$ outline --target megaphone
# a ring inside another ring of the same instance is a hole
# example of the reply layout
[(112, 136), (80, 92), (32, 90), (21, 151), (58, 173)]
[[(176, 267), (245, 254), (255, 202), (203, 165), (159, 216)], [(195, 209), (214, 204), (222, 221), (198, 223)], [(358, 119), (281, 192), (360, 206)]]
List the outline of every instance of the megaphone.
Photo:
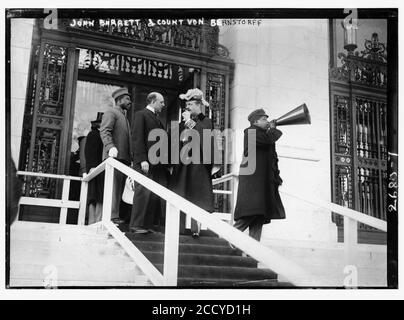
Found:
[(307, 107), (305, 103), (303, 103), (303, 104), (292, 110), (287, 113), (279, 118), (275, 120), (276, 126), (290, 125), (305, 124), (311, 124), (311, 119), (308, 108)]

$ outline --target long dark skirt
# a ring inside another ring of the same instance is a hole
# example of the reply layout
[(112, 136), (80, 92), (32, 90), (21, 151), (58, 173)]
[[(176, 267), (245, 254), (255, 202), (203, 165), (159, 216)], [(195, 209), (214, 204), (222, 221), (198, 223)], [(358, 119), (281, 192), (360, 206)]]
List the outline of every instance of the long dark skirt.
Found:
[(88, 185), (88, 189), (87, 204), (103, 203), (104, 183), (105, 175), (103, 171), (96, 177), (90, 181)]

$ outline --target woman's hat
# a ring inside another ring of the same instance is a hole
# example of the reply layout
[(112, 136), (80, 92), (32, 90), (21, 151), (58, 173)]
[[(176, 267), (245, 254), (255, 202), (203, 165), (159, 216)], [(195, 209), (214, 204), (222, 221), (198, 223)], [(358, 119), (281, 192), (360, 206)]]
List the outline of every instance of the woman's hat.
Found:
[(198, 100), (201, 101), (204, 106), (209, 106), (209, 104), (203, 97), (203, 93), (200, 89), (196, 88), (192, 89), (189, 89), (185, 94), (181, 94), (179, 95), (180, 99), (188, 101), (194, 100)]

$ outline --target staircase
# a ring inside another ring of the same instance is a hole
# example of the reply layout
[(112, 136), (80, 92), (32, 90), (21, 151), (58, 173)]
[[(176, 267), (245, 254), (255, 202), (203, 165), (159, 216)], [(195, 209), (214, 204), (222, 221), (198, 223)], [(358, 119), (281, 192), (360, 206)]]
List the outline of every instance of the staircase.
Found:
[[(181, 235), (179, 249), (179, 262), (178, 287), (185, 287), (276, 287), (291, 287), (291, 283), (281, 282), (277, 282), (277, 274), (268, 269), (258, 269), (256, 261), (252, 258), (243, 256), (241, 251), (231, 249), (228, 245), (227, 241), (220, 239), (216, 236), (208, 231), (202, 231), (200, 238), (193, 238), (189, 235)], [(164, 257), (164, 235), (160, 233), (149, 234), (145, 235), (141, 234), (126, 233), (127, 236), (155, 266), (161, 273), (163, 269)]]
[[(153, 285), (114, 239), (110, 237), (106, 231), (98, 227), (29, 222), (19, 221), (13, 224), (10, 234), (10, 288), (27, 287), (49, 288), (56, 287), (143, 287)], [(219, 238), (208, 231), (202, 231), (201, 237), (195, 239), (188, 235), (180, 235), (178, 287), (290, 287), (289, 283), (277, 282), (277, 275), (270, 270), (257, 268), (257, 262), (252, 258), (243, 256), (240, 251), (231, 249), (225, 240)], [(161, 273), (163, 269), (164, 257), (164, 234), (160, 233), (144, 235), (135, 235), (127, 232), (128, 237), (156, 267)]]
[(62, 225), (50, 223), (27, 222), (17, 221), (12, 226), (10, 232), (10, 288), (23, 287), (107, 287), (148, 286), (152, 285), (132, 260), (115, 241), (105, 231), (95, 227), (71, 225)]

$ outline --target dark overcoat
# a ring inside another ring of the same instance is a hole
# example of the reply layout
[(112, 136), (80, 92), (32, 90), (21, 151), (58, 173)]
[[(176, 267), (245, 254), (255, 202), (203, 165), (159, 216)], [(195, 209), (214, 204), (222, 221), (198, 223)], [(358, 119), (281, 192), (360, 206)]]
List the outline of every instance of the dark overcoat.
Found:
[[(243, 217), (254, 216), (264, 216), (264, 224), (268, 223), (273, 219), (285, 219), (285, 211), (277, 188), (282, 184), (282, 180), (279, 175), (278, 163), (278, 159), (275, 147), (275, 142), (281, 137), (282, 133), (279, 129), (271, 129), (265, 130), (257, 126), (253, 125), (244, 130), (244, 144), (243, 161), (240, 167), (239, 184), (238, 188), (237, 201), (234, 215), (234, 219), (237, 220)], [(256, 150), (256, 156), (254, 160), (250, 153), (251, 159), (249, 159), (249, 152), (248, 148), (249, 140), (251, 145), (255, 144)], [(252, 174), (246, 171), (247, 166), (252, 164), (255, 159), (256, 167)], [(256, 135), (255, 142), (253, 136), (254, 131)]]
[(131, 142), (131, 133), (129, 124), (125, 114), (120, 107), (116, 106), (109, 109), (103, 114), (102, 121), (100, 129), (100, 135), (104, 145), (103, 152), (103, 160), (108, 158), (108, 152), (112, 147), (116, 147), (118, 151), (117, 159), (126, 164), (130, 164), (132, 160)]
[[(87, 174), (91, 168), (95, 168), (102, 162), (103, 150), (103, 143), (101, 139), (99, 129), (92, 129), (87, 135), (84, 153), (85, 154), (86, 170)], [(93, 203), (103, 203), (104, 179), (104, 173), (101, 173), (89, 182), (88, 187), (88, 195), (87, 202), (88, 204)]]
[[(204, 163), (203, 132), (204, 129), (213, 130), (212, 120), (200, 113), (194, 120), (196, 122), (194, 127), (189, 130), (195, 130), (198, 132), (200, 139), (200, 156), (199, 163), (194, 163), (184, 164), (180, 159), (180, 163), (173, 166), (173, 172), (170, 183), (171, 189), (175, 192), (208, 212), (214, 212), (214, 200), (211, 174), (212, 166), (212, 159), (210, 159)], [(188, 141), (180, 141), (180, 151), (190, 142), (191, 137)], [(180, 135), (186, 128), (183, 123), (180, 123)], [(190, 157), (193, 157), (190, 152)]]

